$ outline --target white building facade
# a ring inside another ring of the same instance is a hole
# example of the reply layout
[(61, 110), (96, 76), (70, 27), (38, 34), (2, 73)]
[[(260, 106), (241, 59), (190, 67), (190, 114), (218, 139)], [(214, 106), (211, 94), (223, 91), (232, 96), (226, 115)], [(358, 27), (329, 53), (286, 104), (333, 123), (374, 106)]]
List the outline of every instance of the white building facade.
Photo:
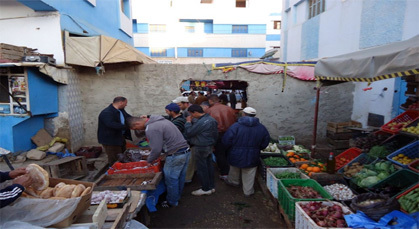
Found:
[(280, 43), (281, 9), (282, 5), (281, 1), (275, 0), (193, 0), (189, 1), (179, 0), (159, 0), (155, 1), (135, 0), (132, 6), (133, 17), (134, 47), (161, 63), (207, 63), (238, 62), (257, 59), (263, 56), (265, 52), (271, 49), (279, 49)]
[[(284, 0), (283, 4), (281, 45), (282, 49), (282, 61), (288, 61), (315, 60), (326, 57), (330, 57), (408, 39), (419, 34), (418, 25), (419, 18), (417, 12), (419, 8), (419, 1), (409, 0), (393, 0), (389, 1), (371, 0)], [(371, 90), (362, 90), (368, 87), (367, 83), (356, 83), (354, 94), (349, 96), (354, 96), (352, 119), (359, 121), (366, 127), (368, 118), (371, 114), (383, 116), (386, 123), (403, 111), (399, 109), (400, 105), (406, 98), (403, 91), (403, 81), (399, 78), (373, 82)]]

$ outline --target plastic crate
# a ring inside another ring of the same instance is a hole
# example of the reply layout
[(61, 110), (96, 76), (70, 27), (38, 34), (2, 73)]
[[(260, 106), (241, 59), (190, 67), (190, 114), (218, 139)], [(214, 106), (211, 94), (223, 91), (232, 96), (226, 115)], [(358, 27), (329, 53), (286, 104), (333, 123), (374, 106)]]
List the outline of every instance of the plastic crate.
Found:
[[(296, 203), (295, 212), (295, 228), (302, 229), (315, 229), (326, 228), (330, 229), (332, 227), (322, 227), (317, 225), (304, 211), (301, 206), (301, 204), (307, 204), (307, 202), (298, 202)], [(353, 213), (349, 208), (338, 202), (332, 201), (312, 201), (315, 202), (322, 202), (322, 205), (329, 206), (333, 206), (334, 204), (338, 205), (342, 208), (343, 212), (343, 214), (347, 215), (348, 214), (353, 214)]]
[[(333, 198), (317, 181), (310, 179), (281, 179), (278, 183), (278, 198), (281, 205), (285, 213), (288, 217), (290, 221), (295, 221), (295, 206), (296, 202), (301, 201), (306, 201), (325, 200), (327, 199), (332, 200)], [(286, 188), (291, 185), (307, 187), (311, 187), (319, 193), (323, 198), (319, 199), (301, 199), (295, 198), (290, 194)]]
[(398, 165), (404, 168), (408, 168), (408, 164), (403, 164), (399, 162), (392, 159), (394, 157), (399, 154), (403, 154), (408, 157), (413, 159), (418, 158), (419, 158), (419, 141), (416, 141), (412, 143), (403, 147), (396, 151), (392, 153), (387, 156), (387, 159), (393, 163)]
[(377, 158), (368, 156), (366, 153), (362, 153), (357, 157), (341, 168), (337, 171), (339, 174), (343, 174), (343, 177), (348, 180), (352, 178), (344, 175), (344, 171), (345, 167), (349, 166), (356, 162), (358, 162), (363, 165), (370, 164), (378, 160)]
[[(275, 168), (290, 167), (294, 167), (294, 165), (289, 161), (287, 157), (281, 154), (276, 154), (278, 155), (260, 155), (260, 172), (264, 180), (265, 178), (266, 180), (266, 169), (269, 168)], [(287, 161), (287, 165), (283, 166), (269, 166), (264, 163), (263, 159), (267, 158), (269, 157), (279, 157), (283, 158)]]
[(414, 185), (419, 181), (419, 174), (412, 171), (406, 169), (402, 169), (395, 172), (385, 179), (372, 186), (368, 189), (370, 191), (379, 189), (387, 185), (390, 185), (401, 189), (401, 191), (394, 195), (391, 195), (390, 198), (394, 196), (397, 196)]
[(416, 159), (416, 160), (409, 164), (408, 167), (409, 169), (417, 173), (419, 173), (419, 170), (415, 168), (417, 167), (419, 163), (419, 159)]
[(357, 157), (362, 153), (362, 150), (358, 148), (354, 147), (348, 149), (347, 150), (340, 154), (335, 157), (335, 161), (337, 162), (342, 158), (344, 158), (348, 160), (348, 161), (340, 166), (336, 166), (335, 169), (335, 171), (337, 171), (341, 168), (347, 164), (352, 160)]
[[(417, 119), (418, 119), (419, 115), (419, 111), (408, 110), (399, 115), (381, 127), (382, 130), (391, 133), (398, 133), (401, 129)], [(393, 123), (394, 122), (400, 123), (403, 122), (410, 122), (407, 124), (395, 129), (389, 129), (392, 128), (388, 125), (391, 123)]]
[(279, 136), (278, 139), (278, 146), (291, 146), (289, 145), (294, 146), (295, 144), (295, 137), (293, 136)]
[(269, 168), (267, 169), (266, 184), (268, 189), (275, 198), (278, 199), (278, 183), (280, 179), (277, 179), (275, 175), (278, 174), (285, 172), (295, 172), (300, 174), (300, 179), (310, 179), (307, 175), (303, 174), (298, 168)]
[[(419, 188), (419, 184), (417, 184), (415, 185), (402, 193), (396, 197), (397, 199), (397, 200), (401, 198), (403, 196), (416, 189), (417, 188)], [(402, 208), (402, 206), (400, 206), (401, 211), (407, 214), (410, 214), (407, 211)]]
[(156, 173), (161, 171), (161, 163), (162, 162), (158, 161), (151, 166), (147, 168), (148, 162), (146, 161), (140, 161), (136, 162), (122, 163), (118, 162), (114, 163), (112, 167), (106, 172), (109, 174), (128, 174), (147, 173)]

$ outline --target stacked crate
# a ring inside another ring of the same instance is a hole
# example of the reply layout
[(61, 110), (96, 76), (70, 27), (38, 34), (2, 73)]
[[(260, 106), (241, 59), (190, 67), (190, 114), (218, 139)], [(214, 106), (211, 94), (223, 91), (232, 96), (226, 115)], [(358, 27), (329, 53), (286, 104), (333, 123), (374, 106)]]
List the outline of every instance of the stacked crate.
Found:
[(342, 152), (350, 147), (349, 142), (349, 141), (352, 137), (352, 131), (348, 128), (353, 127), (361, 128), (362, 124), (358, 122), (354, 121), (351, 121), (347, 122), (329, 122), (327, 125), (327, 141), (332, 149), (336, 152), (338, 152), (342, 151)]
[(37, 49), (26, 48), (28, 47), (9, 45), (11, 44), (0, 43), (0, 63), (3, 62), (3, 63), (8, 62), (21, 62), (23, 57), (25, 56), (36, 55), (40, 55), (34, 51)]

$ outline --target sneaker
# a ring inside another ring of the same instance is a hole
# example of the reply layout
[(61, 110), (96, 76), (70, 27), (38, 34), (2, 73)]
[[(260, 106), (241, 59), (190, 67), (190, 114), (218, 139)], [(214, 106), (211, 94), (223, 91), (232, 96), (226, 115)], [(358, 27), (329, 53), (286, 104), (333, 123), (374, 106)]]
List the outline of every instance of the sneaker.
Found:
[(199, 189), (197, 190), (192, 192), (192, 195), (198, 196), (207, 195), (211, 195), (213, 193), (212, 190), (205, 191), (201, 189)]
[(219, 178), (220, 179), (225, 181), (226, 179), (227, 181), (228, 175), (220, 175)]
[(239, 187), (240, 185), (241, 184), (236, 184), (231, 182), (227, 179), (225, 179), (224, 182), (228, 185), (235, 187)]

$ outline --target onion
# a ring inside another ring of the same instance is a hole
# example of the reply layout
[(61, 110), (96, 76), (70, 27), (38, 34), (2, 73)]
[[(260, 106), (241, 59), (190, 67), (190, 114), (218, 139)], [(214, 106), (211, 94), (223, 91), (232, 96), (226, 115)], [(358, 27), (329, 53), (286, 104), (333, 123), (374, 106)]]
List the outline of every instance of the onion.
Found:
[(332, 206), (334, 210), (338, 211), (342, 211), (342, 208), (338, 205), (334, 205)]
[(345, 227), (346, 225), (346, 221), (342, 219), (339, 219), (335, 222), (337, 223), (337, 227)]
[(324, 209), (320, 211), (320, 215), (325, 216), (329, 215), (328, 214), (328, 210), (326, 209)]
[(338, 219), (343, 217), (342, 212), (337, 211), (335, 212), (331, 215), (333, 218), (337, 218)]
[(326, 222), (324, 221), (318, 221), (317, 224), (322, 227), (326, 226)]

